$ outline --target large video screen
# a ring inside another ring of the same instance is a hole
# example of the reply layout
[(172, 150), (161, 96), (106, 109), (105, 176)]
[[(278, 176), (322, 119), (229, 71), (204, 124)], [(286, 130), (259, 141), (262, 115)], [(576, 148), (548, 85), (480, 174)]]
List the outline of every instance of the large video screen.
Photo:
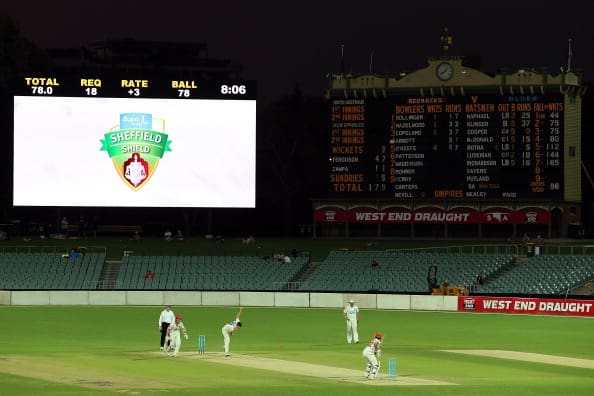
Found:
[(13, 205), (18, 206), (170, 207), (204, 207), (255, 208), (255, 173), (256, 103), (254, 93), (245, 96), (247, 85), (221, 85), (207, 95), (200, 95), (202, 85), (193, 81), (177, 82), (171, 79), (162, 85), (170, 88), (171, 97), (159, 97), (149, 80), (116, 80), (109, 87), (107, 79), (49, 79), (28, 77), (24, 81), (23, 95), (14, 96), (14, 136)]

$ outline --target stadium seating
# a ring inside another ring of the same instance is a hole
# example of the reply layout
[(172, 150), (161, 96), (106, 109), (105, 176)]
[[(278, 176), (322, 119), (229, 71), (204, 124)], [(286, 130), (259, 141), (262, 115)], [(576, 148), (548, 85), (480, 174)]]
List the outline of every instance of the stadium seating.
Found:
[[(481, 294), (554, 295), (566, 293), (587, 280), (594, 279), (594, 256), (580, 255), (543, 255), (517, 260), (513, 254), (437, 253), (413, 251), (334, 251), (310, 273), (308, 278), (296, 281), (309, 265), (309, 256), (298, 257), (287, 263), (256, 256), (123, 256), (114, 288), (124, 290), (263, 290), (336, 291), (400, 293), (428, 293), (429, 268), (437, 264), (436, 276), (439, 283), (447, 279), (449, 284), (464, 287)], [(68, 290), (97, 289), (101, 284), (101, 276), (105, 261), (105, 253), (86, 253), (74, 258), (64, 258), (61, 253), (5, 253), (0, 253), (0, 289), (15, 290)], [(486, 283), (475, 291), (474, 284), (478, 273), (485, 275)], [(149, 270), (155, 273), (155, 278), (144, 278)], [(372, 261), (378, 262), (378, 266), (371, 266)]]
[(2, 253), (0, 257), (0, 289), (56, 289), (63, 290), (92, 289), (96, 288), (101, 274), (101, 270), (105, 261), (105, 253), (91, 253), (81, 254), (74, 258), (64, 258), (61, 253)]
[(566, 293), (583, 282), (594, 277), (594, 256), (556, 255), (541, 255), (521, 261), (511, 270), (484, 286), (481, 291), (487, 293), (516, 294), (520, 293), (540, 295), (551, 294), (562, 294)]
[[(290, 263), (285, 263), (252, 256), (129, 256), (123, 258), (118, 279), (118, 288), (131, 290), (140, 289), (149, 289), (164, 290), (168, 289), (183, 290), (280, 290), (307, 266), (309, 262), (309, 257), (297, 257)], [(151, 279), (145, 279), (144, 275), (150, 270), (155, 273), (155, 277)]]
[[(478, 274), (482, 273), (488, 276), (500, 270), (514, 261), (513, 255), (483, 254), (455, 254), (379, 251), (375, 252), (367, 251), (336, 251), (331, 253), (302, 286), (302, 290), (322, 291), (347, 290), (363, 292), (373, 290), (381, 292), (428, 293), (428, 270), (433, 265), (437, 265), (438, 282), (447, 279), (450, 285), (457, 285), (467, 287), (473, 284)], [(370, 266), (373, 259), (378, 263), (377, 267)]]

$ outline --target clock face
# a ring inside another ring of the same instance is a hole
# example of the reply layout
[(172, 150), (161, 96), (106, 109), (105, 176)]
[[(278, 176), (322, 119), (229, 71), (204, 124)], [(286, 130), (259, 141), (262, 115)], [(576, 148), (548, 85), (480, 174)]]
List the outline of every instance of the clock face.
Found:
[(449, 63), (445, 62), (439, 64), (436, 69), (436, 74), (439, 79), (443, 81), (449, 80), (453, 75), (453, 66)]

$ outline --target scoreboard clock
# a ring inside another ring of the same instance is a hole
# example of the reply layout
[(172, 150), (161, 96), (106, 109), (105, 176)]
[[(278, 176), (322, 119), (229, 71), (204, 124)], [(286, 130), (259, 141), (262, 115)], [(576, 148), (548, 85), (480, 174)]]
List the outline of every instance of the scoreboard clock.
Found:
[(147, 76), (84, 73), (79, 75), (24, 75), (14, 98), (14, 130), (13, 205), (18, 206), (226, 207), (254, 208), (255, 202), (256, 84), (252, 81), (215, 81), (195, 79), (181, 79), (169, 75)]
[(452, 78), (454, 71), (453, 65), (451, 63), (447, 62), (441, 62), (436, 68), (436, 74), (438, 78), (442, 81), (446, 81)]
[[(564, 195), (564, 99), (561, 93), (541, 95), (511, 95), (489, 94), (458, 96), (365, 98), (357, 99), (334, 98), (330, 104), (329, 196), (337, 198), (377, 198), (408, 201), (412, 199), (435, 200), (562, 200)], [(437, 76), (443, 80), (450, 79), (452, 71), (450, 64), (444, 62), (437, 66)]]

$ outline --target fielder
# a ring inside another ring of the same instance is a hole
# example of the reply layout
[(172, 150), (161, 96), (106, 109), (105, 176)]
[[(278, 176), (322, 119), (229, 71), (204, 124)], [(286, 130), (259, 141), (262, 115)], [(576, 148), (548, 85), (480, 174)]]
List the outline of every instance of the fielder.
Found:
[(346, 321), (347, 333), (347, 343), (351, 343), (353, 340), (355, 343), (359, 343), (358, 327), (359, 315), (359, 309), (357, 305), (355, 305), (355, 300), (352, 299), (348, 301), (348, 304), (343, 311), (344, 317)]
[(224, 356), (229, 356), (229, 349), (231, 338), (234, 331), (242, 327), (242, 324), (240, 320), (240, 315), (243, 310), (242, 306), (236, 316), (235, 320), (226, 324), (222, 328), (222, 332), (224, 340)]
[(167, 329), (167, 336), (170, 342), (167, 349), (169, 357), (171, 354), (171, 350), (173, 350), (173, 357), (177, 357), (180, 349), (181, 343), (181, 333), (183, 333), (186, 340), (189, 338), (187, 331), (184, 325), (181, 321), (181, 315), (175, 315), (175, 320)]
[(364, 349), (362, 355), (367, 361), (365, 378), (376, 379), (379, 372), (380, 366), (380, 362), (378, 358), (380, 357), (382, 353), (380, 347), (382, 343), (382, 333), (376, 333), (374, 337), (368, 344)]

